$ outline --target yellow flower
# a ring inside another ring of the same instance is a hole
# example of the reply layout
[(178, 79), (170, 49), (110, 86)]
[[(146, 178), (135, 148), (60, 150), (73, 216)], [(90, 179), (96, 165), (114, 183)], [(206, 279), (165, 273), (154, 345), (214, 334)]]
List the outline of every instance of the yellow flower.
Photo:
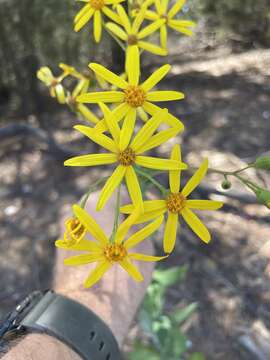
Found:
[(193, 35), (191, 28), (197, 25), (192, 21), (175, 19), (175, 17), (185, 4), (186, 0), (177, 0), (173, 6), (168, 10), (168, 0), (155, 0), (156, 12), (149, 10), (145, 11), (145, 19), (151, 20), (155, 22), (161, 19), (166, 20), (160, 28), (160, 35), (161, 43), (162, 47), (167, 48), (167, 26), (179, 32), (189, 36)]
[(115, 5), (125, 0), (77, 0), (87, 4), (79, 11), (74, 20), (74, 29), (77, 33), (88, 21), (94, 16), (94, 24), (93, 28), (94, 32), (94, 38), (97, 43), (100, 41), (102, 32), (102, 12), (108, 17), (115, 22), (120, 22), (119, 16), (110, 9), (107, 5)]
[[(174, 249), (177, 231), (179, 216), (182, 216), (185, 221), (201, 240), (207, 243), (211, 240), (211, 235), (205, 226), (192, 210), (192, 209), (201, 210), (216, 210), (222, 207), (222, 202), (209, 200), (191, 200), (187, 198), (191, 193), (199, 184), (206, 174), (208, 167), (208, 161), (206, 159), (180, 192), (180, 171), (178, 170), (169, 171), (169, 176), (170, 190), (167, 197), (161, 200), (152, 200), (144, 202), (144, 214), (138, 218), (137, 223), (141, 223), (147, 221), (167, 212), (168, 216), (165, 228), (164, 239), (164, 251), (167, 253), (171, 253)], [(181, 161), (180, 145), (175, 145), (171, 154), (171, 159), (174, 160)], [(133, 205), (126, 205), (121, 208), (121, 212), (125, 213), (129, 213), (133, 211)]]
[[(107, 69), (100, 64), (92, 63), (89, 66), (96, 74), (103, 78), (112, 85), (116, 85), (122, 91), (109, 91), (88, 93), (81, 95), (77, 98), (78, 101), (84, 103), (97, 103), (101, 102), (108, 103), (113, 103), (120, 104), (115, 108), (114, 115), (118, 122), (126, 116), (136, 117), (137, 110), (142, 109), (148, 114), (153, 115), (161, 109), (161, 108), (151, 102), (170, 101), (184, 99), (184, 94), (177, 91), (151, 91), (156, 84), (170, 71), (170, 65), (164, 65), (157, 70), (145, 81), (139, 85), (140, 69), (139, 55), (136, 50), (136, 46), (131, 48), (134, 53), (130, 58), (131, 61), (127, 64), (127, 73), (128, 79), (127, 81)], [(176, 127), (180, 130), (184, 129), (182, 122), (172, 115), (170, 113), (164, 121), (171, 126)], [(102, 132), (108, 129), (105, 120), (101, 120), (95, 129)]]
[[(64, 264), (70, 266), (78, 266), (97, 262), (96, 268), (92, 271), (84, 282), (84, 286), (88, 288), (92, 286), (101, 279), (104, 274), (117, 262), (135, 281), (143, 281), (143, 276), (131, 260), (150, 262), (164, 260), (168, 256), (157, 257), (139, 253), (129, 252), (129, 250), (137, 245), (156, 231), (160, 226), (163, 220), (162, 215), (157, 219), (145, 227), (135, 233), (125, 240), (126, 235), (133, 222), (134, 214), (128, 217), (118, 228), (115, 235), (115, 238), (110, 241), (101, 228), (91, 216), (84, 210), (77, 205), (73, 205), (73, 211), (80, 222), (96, 241), (86, 240), (85, 238), (73, 246), (65, 246), (61, 240), (57, 240), (55, 244), (57, 247), (72, 250), (85, 251), (86, 253), (68, 258), (64, 260)], [(138, 216), (136, 212), (135, 217)]]
[(51, 97), (55, 98), (56, 97), (59, 103), (64, 104), (65, 102), (65, 92), (63, 87), (61, 83), (64, 78), (68, 75), (66, 72), (63, 72), (61, 76), (55, 77), (52, 73), (49, 67), (41, 67), (37, 72), (37, 76), (39, 80), (40, 80), (48, 87), (49, 87)]
[(137, 165), (151, 169), (164, 170), (176, 170), (185, 169), (188, 167), (178, 160), (170, 159), (164, 159), (146, 156), (142, 156), (143, 153), (159, 145), (170, 138), (176, 135), (179, 130), (175, 128), (168, 129), (154, 135), (161, 122), (168, 114), (166, 109), (161, 110), (154, 115), (140, 130), (135, 137), (131, 140), (136, 117), (134, 113), (129, 122), (124, 124), (121, 131), (113, 114), (104, 104), (100, 104), (103, 111), (105, 120), (112, 136), (112, 139), (104, 134), (99, 133), (92, 128), (80, 125), (75, 126), (75, 129), (79, 131), (98, 144), (111, 152), (78, 156), (65, 161), (64, 166), (93, 166), (111, 164), (117, 163), (118, 165), (106, 183), (101, 192), (97, 205), (97, 211), (101, 210), (114, 191), (125, 177), (128, 190), (133, 204), (143, 212), (143, 203), (141, 190), (134, 166)]
[(120, 5), (117, 6), (117, 11), (121, 20), (122, 25), (124, 28), (124, 30), (116, 24), (111, 22), (106, 24), (106, 28), (121, 40), (126, 42), (127, 48), (127, 58), (132, 55), (129, 54), (130, 48), (135, 46), (140, 49), (148, 51), (157, 55), (163, 56), (167, 55), (167, 50), (158, 46), (145, 41), (143, 39), (150, 35), (160, 28), (165, 22), (165, 19), (158, 19), (151, 24), (140, 30), (144, 17), (145, 10), (143, 7), (134, 20), (132, 25), (127, 14), (123, 7)]

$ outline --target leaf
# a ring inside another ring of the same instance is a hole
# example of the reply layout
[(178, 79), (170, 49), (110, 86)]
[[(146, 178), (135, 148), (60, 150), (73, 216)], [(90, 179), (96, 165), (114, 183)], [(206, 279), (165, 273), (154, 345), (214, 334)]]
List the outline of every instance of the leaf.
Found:
[(179, 359), (180, 355), (184, 353), (187, 349), (187, 340), (185, 336), (179, 331), (178, 327), (172, 327), (169, 332), (164, 329), (159, 332), (158, 335), (160, 341), (162, 354), (162, 358), (166, 357), (166, 359)]
[(171, 313), (170, 314), (169, 316), (173, 322), (177, 323), (179, 325), (188, 319), (193, 313), (196, 309), (197, 309), (198, 305), (195, 301), (194, 303), (192, 303), (182, 309), (177, 309)]
[(152, 334), (152, 325), (153, 327), (151, 316), (148, 311), (146, 311), (143, 307), (139, 313), (139, 323), (141, 327), (144, 332)]
[(140, 343), (136, 343), (138, 344), (135, 344), (134, 349), (129, 355), (129, 360), (161, 360), (160, 357), (160, 356), (155, 350)]
[(197, 352), (195, 353), (193, 353), (189, 358), (189, 360), (206, 360), (206, 356), (205, 358), (204, 354)]
[(187, 266), (185, 265), (183, 266), (178, 267), (174, 267), (164, 270), (155, 270), (153, 275), (153, 279), (160, 284), (165, 287), (168, 287), (173, 285), (183, 280), (185, 277), (187, 270)]

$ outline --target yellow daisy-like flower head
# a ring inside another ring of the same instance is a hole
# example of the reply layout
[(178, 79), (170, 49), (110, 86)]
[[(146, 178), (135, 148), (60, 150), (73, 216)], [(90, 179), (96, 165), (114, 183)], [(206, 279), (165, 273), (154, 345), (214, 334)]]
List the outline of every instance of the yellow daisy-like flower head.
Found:
[[(207, 243), (211, 240), (211, 236), (208, 230), (198, 217), (192, 210), (216, 210), (222, 207), (222, 202), (209, 200), (193, 200), (187, 199), (192, 192), (199, 184), (206, 174), (208, 166), (208, 160), (205, 160), (200, 167), (186, 184), (182, 190), (180, 190), (180, 170), (169, 170), (169, 176), (170, 190), (168, 191), (168, 195), (165, 199), (146, 201), (143, 203), (144, 207), (144, 214), (138, 218), (137, 223), (148, 221), (167, 212), (168, 216), (165, 228), (164, 239), (164, 251), (167, 253), (171, 253), (174, 248), (176, 239), (179, 217), (182, 217), (189, 226), (197, 235), (201, 240)], [(175, 145), (171, 154), (171, 160), (181, 161), (181, 154), (179, 145)], [(129, 213), (133, 211), (133, 205), (128, 205), (121, 208), (122, 213)]]
[(57, 98), (58, 102), (62, 104), (66, 103), (65, 102), (65, 92), (63, 87), (61, 83), (62, 81), (68, 74), (64, 71), (60, 76), (56, 77), (52, 74), (52, 72), (49, 67), (41, 67), (37, 72), (37, 76), (39, 80), (43, 82), (49, 89), (51, 97), (56, 98)]
[(78, 220), (93, 237), (94, 241), (88, 240), (84, 238), (79, 242), (73, 246), (66, 246), (62, 240), (57, 240), (55, 244), (57, 247), (72, 250), (84, 251), (86, 253), (65, 259), (64, 263), (68, 266), (78, 266), (93, 263), (97, 263), (96, 267), (90, 274), (84, 283), (85, 288), (89, 288), (99, 281), (102, 277), (114, 264), (118, 264), (136, 281), (142, 281), (143, 277), (137, 267), (133, 264), (132, 260), (150, 262), (164, 260), (168, 256), (157, 257), (138, 253), (130, 252), (130, 250), (152, 234), (159, 228), (163, 220), (163, 215), (145, 227), (135, 233), (125, 240), (126, 235), (139, 213), (137, 210), (126, 219), (118, 228), (114, 240), (110, 241), (102, 229), (90, 215), (83, 209), (77, 205), (73, 205), (73, 210)]
[(94, 38), (97, 43), (100, 42), (101, 37), (102, 33), (102, 12), (109, 18), (115, 22), (119, 23), (120, 21), (119, 16), (108, 7), (108, 5), (115, 5), (125, 0), (77, 0), (87, 4), (79, 11), (74, 20), (74, 30), (77, 32), (84, 27), (86, 23), (90, 21), (93, 16), (94, 18), (94, 27), (93, 25), (94, 33)]
[[(163, 78), (164, 78), (171, 68), (170, 65), (164, 65), (154, 72), (147, 80), (142, 83), (139, 83), (140, 75), (140, 66), (139, 55), (137, 47), (131, 47), (132, 55), (129, 62), (127, 64), (127, 75), (128, 79), (126, 80), (110, 71), (101, 65), (92, 62), (89, 66), (94, 72), (109, 83), (118, 87), (121, 91), (108, 91), (87, 93), (79, 96), (77, 100), (83, 103), (97, 103), (101, 102), (108, 103), (114, 103), (119, 104), (115, 109), (114, 113), (117, 121), (119, 121), (128, 116), (136, 117), (137, 111), (140, 116), (140, 109), (152, 116), (162, 108), (152, 103), (155, 102), (179, 100), (184, 99), (184, 95), (182, 92), (174, 91), (152, 91), (153, 87)], [(163, 120), (169, 125), (178, 128), (181, 132), (184, 128), (182, 122), (170, 114)], [(108, 130), (108, 128), (105, 120), (101, 120), (96, 127), (97, 130), (102, 132)]]
[(131, 47), (135, 46), (139, 49), (145, 50), (155, 54), (163, 56), (167, 55), (167, 50), (151, 43), (144, 41), (145, 38), (152, 34), (157, 30), (164, 24), (165, 20), (163, 19), (158, 19), (151, 24), (140, 30), (142, 24), (145, 17), (145, 12), (146, 8), (144, 6), (135, 18), (132, 24), (127, 14), (123, 7), (120, 5), (117, 6), (117, 11), (121, 20), (121, 24), (124, 28), (124, 30), (116, 24), (111, 22), (106, 24), (106, 28), (121, 40), (125, 42), (127, 47), (127, 58), (132, 55), (129, 54)]
[(161, 44), (163, 48), (167, 48), (167, 27), (171, 28), (176, 31), (184, 34), (188, 36), (194, 35), (191, 29), (196, 25), (193, 21), (183, 20), (176, 19), (177, 14), (181, 11), (183, 7), (187, 0), (177, 0), (173, 6), (169, 10), (168, 4), (168, 0), (155, 0), (156, 12), (149, 10), (146, 11), (144, 15), (146, 19), (151, 20), (155, 22), (162, 19), (165, 20), (160, 29), (160, 34)]
[(142, 155), (144, 152), (158, 146), (170, 138), (175, 136), (179, 131), (176, 127), (165, 130), (153, 135), (158, 128), (160, 124), (168, 115), (167, 109), (160, 110), (144, 125), (132, 140), (131, 139), (133, 132), (136, 116), (133, 112), (130, 113), (129, 120), (124, 123), (121, 131), (113, 113), (103, 104), (100, 105), (104, 113), (105, 120), (112, 136), (112, 138), (97, 132), (95, 129), (79, 125), (74, 127), (79, 131), (98, 144), (111, 152), (109, 153), (84, 155), (75, 157), (64, 162), (65, 166), (91, 166), (111, 164), (117, 164), (116, 168), (106, 183), (101, 192), (97, 205), (97, 210), (101, 210), (114, 191), (125, 177), (128, 190), (133, 204), (143, 212), (143, 204), (142, 195), (138, 179), (136, 173), (136, 165), (147, 168), (161, 170), (178, 170), (188, 168), (181, 161), (172, 159), (164, 159)]

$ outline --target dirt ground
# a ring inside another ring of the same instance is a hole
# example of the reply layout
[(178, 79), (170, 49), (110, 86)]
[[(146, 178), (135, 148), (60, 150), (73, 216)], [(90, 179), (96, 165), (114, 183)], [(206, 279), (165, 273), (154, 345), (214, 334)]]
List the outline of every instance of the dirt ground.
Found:
[[(235, 181), (232, 192), (236, 197), (232, 198), (222, 191), (220, 185), (222, 179), (219, 175), (213, 174), (208, 176), (197, 195), (223, 200), (226, 204), (221, 211), (214, 213), (204, 213), (202, 217), (213, 235), (213, 241), (208, 245), (203, 245), (183, 224), (176, 251), (169, 259), (168, 266), (187, 264), (189, 269), (186, 281), (169, 291), (167, 307), (171, 308), (194, 301), (199, 302), (199, 310), (186, 326), (194, 351), (202, 351), (208, 360), (268, 360), (259, 353), (262, 349), (260, 340), (269, 337), (270, 321), (270, 284), (269, 280), (270, 236), (270, 211), (264, 207), (255, 203), (255, 198)], [(190, 56), (187, 51), (181, 60), (178, 55), (179, 49), (175, 48), (170, 62), (173, 66), (171, 74), (161, 84), (162, 89), (182, 90), (187, 96), (184, 101), (168, 105), (171, 111), (179, 116), (186, 125), (186, 132), (176, 140), (182, 144), (184, 158), (191, 166), (197, 166), (202, 158), (208, 156), (212, 167), (229, 170), (238, 168), (258, 155), (269, 151), (270, 140), (270, 50), (254, 50), (236, 55), (232, 55), (228, 47), (211, 51), (199, 51)], [(76, 201), (87, 189), (93, 178), (97, 179), (100, 174), (96, 169), (91, 172), (86, 169), (65, 169), (61, 162), (43, 152), (44, 148), (31, 138), (18, 137), (0, 144), (0, 172), (1, 176), (0, 195), (0, 316), (25, 294), (34, 289), (49, 287), (51, 281), (55, 239), (59, 236), (59, 222), (63, 208)], [(68, 112), (62, 111), (56, 114), (43, 114), (43, 123), (47, 120), (47, 128), (52, 131), (60, 144), (76, 151), (83, 149), (89, 153), (94, 148), (71, 129), (74, 119)], [(259, 181), (270, 188), (269, 175), (249, 170), (250, 179)], [(242, 347), (250, 341), (255, 343), (255, 353)], [(29, 124), (37, 126), (38, 121), (34, 115), (26, 119)], [(160, 151), (167, 156), (171, 143), (161, 147)], [(153, 66), (146, 64), (147, 72), (153, 71)]]

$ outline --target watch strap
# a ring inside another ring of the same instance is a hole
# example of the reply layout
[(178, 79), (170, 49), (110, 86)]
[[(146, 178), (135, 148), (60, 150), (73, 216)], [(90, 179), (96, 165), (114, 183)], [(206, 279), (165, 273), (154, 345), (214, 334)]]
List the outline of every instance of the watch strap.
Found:
[(121, 360), (120, 351), (116, 339), (106, 324), (93, 312), (81, 304), (49, 290), (26, 316), (21, 322), (20, 325), (27, 330), (42, 332), (57, 338), (69, 346), (85, 360)]

